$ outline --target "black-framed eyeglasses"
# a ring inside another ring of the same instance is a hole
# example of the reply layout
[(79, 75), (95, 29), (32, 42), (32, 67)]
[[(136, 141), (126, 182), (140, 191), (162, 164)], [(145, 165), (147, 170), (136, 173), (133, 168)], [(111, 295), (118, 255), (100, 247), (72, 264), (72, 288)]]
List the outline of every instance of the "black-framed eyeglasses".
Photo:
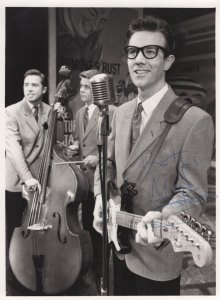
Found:
[(148, 46), (140, 47), (132, 46), (128, 46), (124, 47), (125, 54), (127, 58), (131, 59), (135, 59), (139, 53), (141, 51), (144, 57), (150, 59), (151, 59), (155, 58), (158, 54), (159, 49), (160, 49), (164, 52), (165, 56), (167, 56), (171, 53), (168, 50), (161, 46), (157, 45), (146, 45)]

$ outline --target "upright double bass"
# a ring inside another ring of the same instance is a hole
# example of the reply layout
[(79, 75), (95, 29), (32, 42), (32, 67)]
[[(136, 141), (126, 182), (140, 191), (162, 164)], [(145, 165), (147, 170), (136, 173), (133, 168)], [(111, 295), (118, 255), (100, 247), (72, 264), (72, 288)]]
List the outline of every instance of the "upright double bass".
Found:
[[(92, 246), (89, 233), (81, 228), (78, 216), (79, 205), (82, 201), (86, 201), (89, 187), (88, 182), (82, 171), (78, 167), (73, 164), (68, 164), (68, 159), (63, 153), (62, 149), (56, 148), (54, 142), (54, 136), (57, 118), (56, 112), (52, 111), (47, 127), (45, 125), (45, 143), (42, 155), (37, 159), (33, 165), (29, 166), (34, 177), (39, 180), (42, 188), (41, 192), (37, 190), (33, 192), (29, 192), (29, 200), (27, 204), (27, 209), (25, 213), (20, 227), (15, 228), (12, 237), (9, 250), (9, 259), (12, 270), (18, 281), (25, 287), (39, 295), (49, 295), (58, 294), (66, 290), (72, 286), (81, 273), (86, 271), (92, 259)], [(69, 84), (69, 71), (62, 67), (60, 71), (64, 78), (58, 86), (58, 90), (55, 99), (58, 100), (64, 100)]]

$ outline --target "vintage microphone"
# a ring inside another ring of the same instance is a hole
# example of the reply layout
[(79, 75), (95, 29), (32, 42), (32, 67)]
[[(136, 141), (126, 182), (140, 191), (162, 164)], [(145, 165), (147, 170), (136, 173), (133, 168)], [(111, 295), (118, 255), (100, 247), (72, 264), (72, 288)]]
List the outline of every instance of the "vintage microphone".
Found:
[[(107, 117), (107, 121), (109, 122), (108, 113), (108, 105), (115, 104), (117, 103), (115, 90), (114, 83), (112, 75), (102, 73), (94, 76), (90, 79), (91, 86), (92, 90), (93, 99), (93, 103), (98, 106), (98, 107), (101, 112), (101, 117), (104, 117), (99, 119), (97, 129), (97, 145), (102, 145), (103, 143), (103, 137), (106, 131), (110, 130), (109, 129), (109, 124), (108, 122), (106, 125), (107, 128), (104, 128), (104, 121), (105, 117)], [(108, 131), (107, 134), (108, 136)]]
[(102, 106), (113, 104), (117, 103), (116, 102), (115, 90), (114, 83), (112, 75), (111, 75), (103, 73), (93, 76), (90, 80), (90, 81), (92, 88), (93, 98), (93, 102), (95, 105)]
[(110, 133), (109, 126), (109, 114), (108, 105), (116, 103), (115, 90), (114, 86), (113, 77), (108, 74), (102, 73), (94, 76), (90, 79), (91, 86), (93, 98), (93, 103), (99, 107), (101, 114), (98, 120), (97, 129), (97, 144), (99, 152), (99, 167), (101, 187), (103, 210), (103, 224), (102, 247), (102, 267), (101, 290), (101, 295), (105, 296), (109, 294), (109, 258), (108, 243), (107, 220), (107, 179), (107, 138)]

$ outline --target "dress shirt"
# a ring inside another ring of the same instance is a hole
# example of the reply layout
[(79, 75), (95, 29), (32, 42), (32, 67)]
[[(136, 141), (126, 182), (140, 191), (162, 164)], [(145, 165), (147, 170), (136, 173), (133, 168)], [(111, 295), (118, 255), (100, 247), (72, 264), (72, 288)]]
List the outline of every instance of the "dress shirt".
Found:
[[(30, 108), (33, 113), (34, 113), (34, 106), (36, 106), (28, 101), (27, 99), (26, 101)], [(36, 105), (37, 107), (38, 105), (38, 111), (39, 113), (40, 105), (41, 104)]]
[(88, 119), (90, 120), (91, 117), (94, 111), (97, 106), (92, 103), (89, 105), (86, 104), (86, 107), (88, 107)]
[(138, 95), (138, 101), (137, 106), (139, 102), (142, 102), (143, 107), (142, 116), (142, 122), (140, 127), (140, 131), (141, 133), (144, 127), (145, 127), (151, 116), (154, 110), (157, 106), (167, 91), (168, 89), (168, 87), (167, 82), (164, 87), (161, 89), (155, 94), (146, 100), (145, 101), (141, 101), (140, 97)]

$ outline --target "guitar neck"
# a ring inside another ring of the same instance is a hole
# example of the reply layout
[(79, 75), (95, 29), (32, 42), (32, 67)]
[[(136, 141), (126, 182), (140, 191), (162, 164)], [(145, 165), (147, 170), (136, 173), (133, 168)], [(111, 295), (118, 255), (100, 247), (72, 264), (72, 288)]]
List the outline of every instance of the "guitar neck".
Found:
[(130, 229), (137, 230), (137, 224), (142, 220), (143, 216), (137, 215), (122, 211), (117, 211), (116, 214), (116, 221), (117, 225), (119, 225)]
[[(137, 215), (122, 211), (117, 211), (116, 214), (116, 224), (120, 226), (128, 228), (133, 230), (137, 230), (137, 224), (142, 221), (143, 216)], [(171, 226), (169, 222), (165, 220), (157, 219), (153, 219), (151, 222), (152, 228), (155, 235), (155, 236), (163, 238), (169, 238), (170, 233), (171, 229)], [(169, 226), (169, 231), (168, 229)]]

